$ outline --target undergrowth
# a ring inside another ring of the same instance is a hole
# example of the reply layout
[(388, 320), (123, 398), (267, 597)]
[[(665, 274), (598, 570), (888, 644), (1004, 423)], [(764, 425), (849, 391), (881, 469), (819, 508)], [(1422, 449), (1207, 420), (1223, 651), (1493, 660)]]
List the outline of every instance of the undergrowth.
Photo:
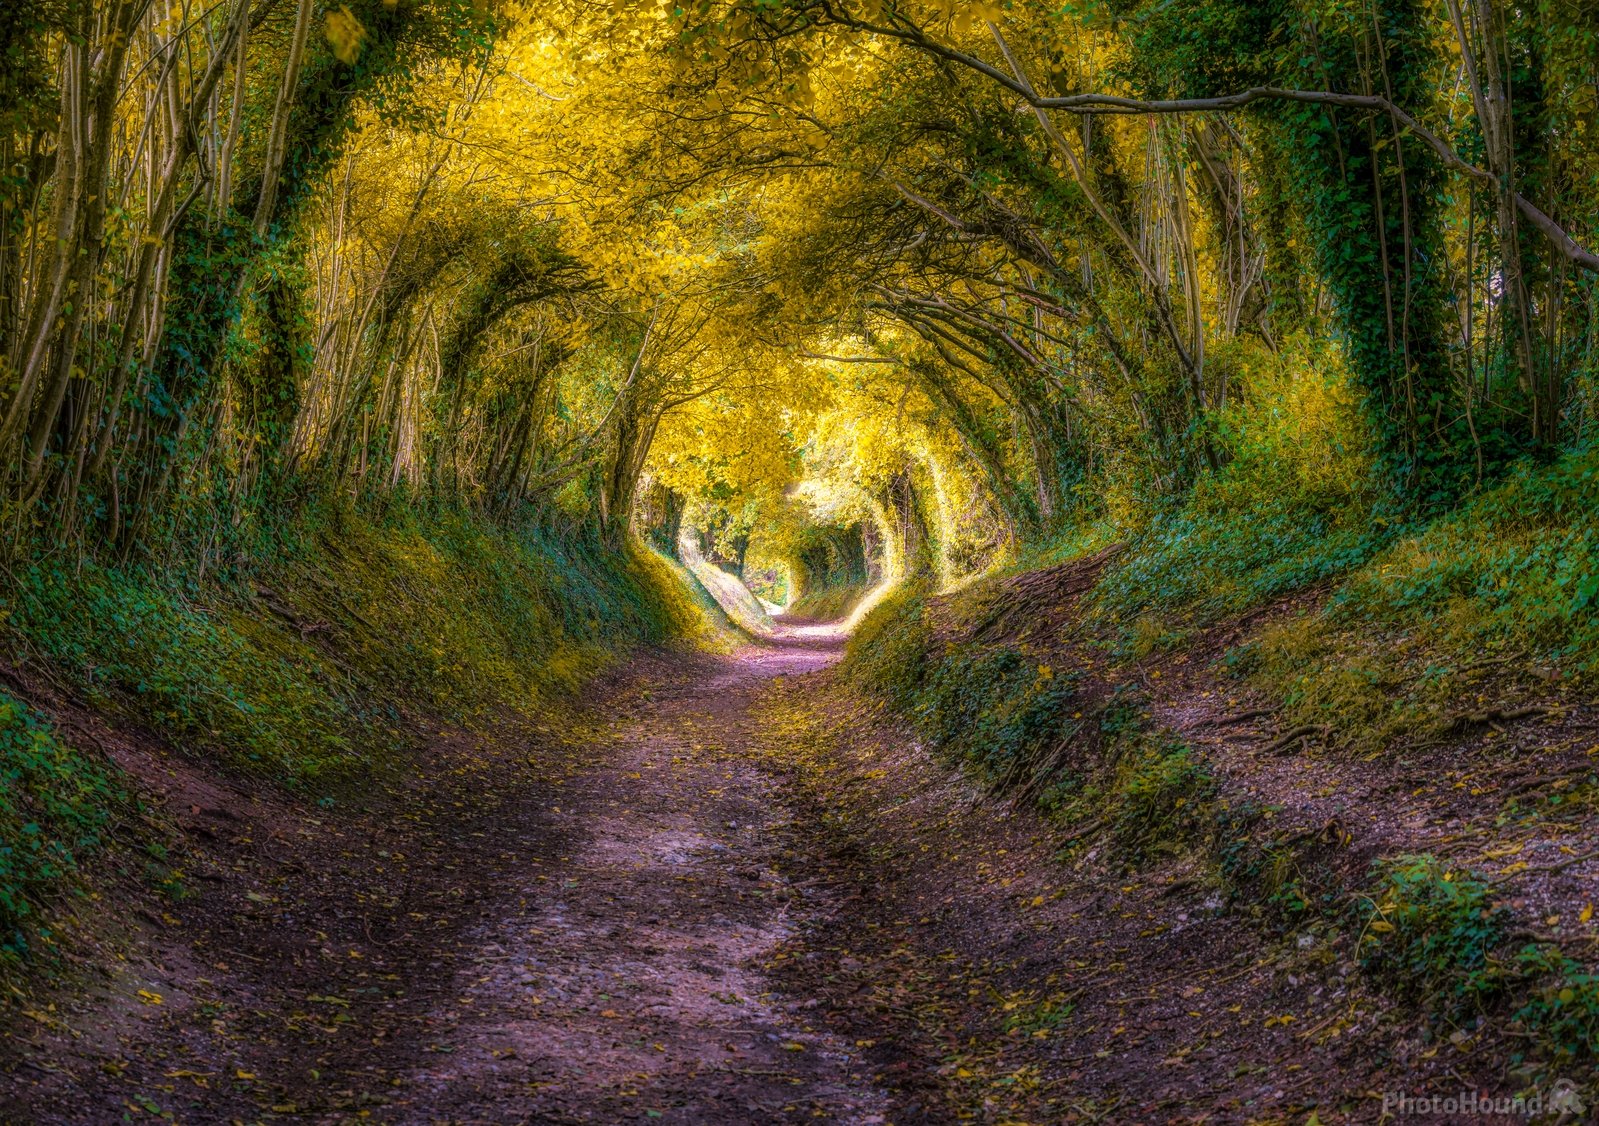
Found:
[(931, 643), (931, 631), (926, 619), (926, 598), (921, 590), (908, 586), (902, 586), (888, 593), (859, 624), (849, 643), (844, 672), (871, 695), (904, 712), (914, 706), (928, 672), (926, 657)]
[(102, 760), (73, 749), (23, 703), (0, 694), (0, 971), (26, 957), (36, 944), (49, 944), (53, 937), (46, 915), (51, 905), (69, 889), (83, 856), (96, 850), (120, 806), (127, 800), (114, 770)]
[(1211, 833), (1216, 814), (1215, 776), (1194, 749), (1153, 727), (1141, 698), (1124, 690), (1097, 712), (1098, 743), (1094, 757), (1085, 761), (1079, 753), (1069, 785), (1056, 787), (1045, 804), (1045, 812), (1069, 831), (1067, 851), (1079, 850), (1102, 831), (1113, 843), (1112, 862), (1129, 869), (1141, 868), (1164, 856), (1181, 855), (1202, 844)]
[[(709, 637), (726, 627), (711, 602), (655, 553), (636, 544), (620, 554), (587, 537), (533, 525), (501, 527), (459, 512), (392, 506), (385, 513), (316, 507), (277, 531), (274, 553), (218, 583), (162, 565), (123, 565), (46, 556), (16, 571), (0, 595), (8, 641), (27, 663), (44, 663), (99, 709), (129, 714), (185, 755), (303, 792), (329, 796), (392, 764), (424, 724), (477, 722), (493, 712), (530, 712), (554, 694), (568, 692), (631, 648), (679, 637)], [(0, 953), (17, 956), (50, 933), (42, 906), (71, 886), (80, 861), (99, 844), (128, 780), (100, 755), (71, 748), (17, 702), (0, 698)], [(162, 857), (151, 857), (152, 883), (175, 893)]]
[[(1319, 380), (1304, 373), (1291, 386), (1254, 371), (1247, 382), (1248, 400), (1227, 410), (1220, 427), (1229, 462), (1174, 500), (1123, 506), (1108, 519), (1126, 545), (1085, 601), (1087, 615), (1131, 658), (1183, 640), (1185, 625), (1209, 623), (1325, 581), (1338, 583), (1322, 611), (1263, 641), (1255, 662), (1274, 686), (1286, 687), (1291, 675), (1330, 680), (1324, 687), (1301, 685), (1303, 719), (1369, 708), (1351, 677), (1365, 681), (1370, 696), (1394, 695), (1393, 669), (1398, 657), (1389, 643), (1395, 636), (1409, 640), (1421, 667), (1401, 670), (1406, 682), (1427, 671), (1434, 682), (1486, 656), (1517, 656), (1549, 662), (1572, 676), (1591, 677), (1599, 663), (1599, 446), (1588, 445), (1546, 465), (1524, 460), (1480, 494), (1442, 515), (1399, 509), (1373, 483), (1370, 456), (1345, 377), (1334, 364)], [(1069, 558), (1105, 541), (1107, 518), (1092, 505), (1090, 513), (1058, 537)], [(1376, 660), (1358, 642), (1375, 638)]]
[(663, 563), (669, 563), (678, 572), (684, 585), (717, 607), (716, 613), (732, 627), (748, 636), (765, 636), (771, 633), (771, 619), (758, 598), (740, 578), (705, 559), (695, 544), (686, 540), (680, 547), (680, 560), (669, 562), (669, 557), (662, 555), (655, 557)]
[(1219, 881), (1231, 900), (1256, 917), (1293, 925), (1316, 905), (1327, 906), (1328, 894), (1308, 880), (1304, 868), (1308, 855), (1306, 841), (1278, 830), (1272, 823), (1279, 809), (1249, 799), (1219, 807), (1216, 813), (1214, 861)]
[(825, 622), (843, 619), (858, 605), (870, 589), (865, 585), (845, 584), (828, 586), (806, 591), (785, 608), (784, 616), (793, 619)]
[(1070, 670), (1058, 670), (1022, 646), (1011, 644), (976, 645), (937, 641), (928, 619), (929, 605), (919, 592), (906, 588), (892, 593), (863, 619), (849, 647), (845, 670), (868, 692), (907, 716), (922, 736), (944, 759), (963, 762), (996, 790), (1047, 779), (1039, 776), (1052, 771), (1051, 758), (1070, 738), (1083, 714), (1073, 710), (1078, 677)]
[(346, 682), (311, 645), (265, 622), (254, 622), (226, 602), (206, 607), (143, 568), (106, 567), (87, 560), (73, 568), (60, 561), (34, 565), (20, 572), (10, 600), (10, 622), (25, 648), (65, 673), (97, 706), (113, 706), (123, 699), (136, 708), (142, 720), (186, 746), (203, 747), (237, 766), (255, 766), (298, 781), (334, 767), (356, 752), (351, 739), (361, 727), (359, 684)]
[(1361, 930), (1357, 948), (1363, 970), (1390, 994), (1425, 1005), (1427, 1010), (1453, 1023), (1477, 1026), (1484, 1014), (1506, 1014), (1526, 1040), (1527, 1049), (1516, 1054), (1516, 1061), (1537, 1060), (1556, 1066), (1599, 1059), (1599, 975), (1553, 946), (1533, 943), (1513, 950), (1512, 911), (1494, 898), (1491, 887), (1475, 874), (1452, 868), (1430, 855), (1393, 858), (1382, 865), (1377, 891), (1360, 901)]
[[(1234, 459), (1178, 500), (1163, 502), (1120, 525), (1125, 546), (1084, 599), (1084, 616), (1110, 651), (1125, 661), (1184, 646), (1199, 628), (1325, 582), (1331, 593), (1308, 612), (1271, 623), (1228, 655), (1228, 667), (1283, 703), (1285, 724), (1326, 726), (1330, 744), (1367, 755), (1404, 742), (1431, 742), (1458, 734), (1476, 713), (1491, 713), (1510, 673), (1530, 692), (1572, 691), (1599, 673), (1599, 445), (1571, 452), (1551, 464), (1519, 462), (1496, 484), (1449, 512), (1424, 519), (1419, 513), (1380, 515), (1385, 503), (1358, 471), (1363, 459), (1350, 455), (1320, 475), (1294, 463), (1285, 431), (1268, 431), (1260, 441), (1233, 443)], [(1095, 515), (1060, 543), (1097, 546), (1105, 537), (1105, 518)], [(1535, 668), (1543, 684), (1528, 680)]]
[[(996, 793), (1018, 792), (1059, 823), (1076, 827), (1075, 837), (1086, 839), (1089, 827), (1108, 829), (1118, 844), (1118, 856), (1134, 868), (1162, 855), (1185, 850), (1204, 836), (1214, 783), (1209, 769), (1191, 748), (1153, 732), (1139, 703), (1119, 698), (1106, 707), (1094, 706), (1082, 697), (1080, 672), (1056, 667), (1024, 645), (1002, 642), (979, 644), (938, 639), (928, 619), (929, 604), (917, 591), (898, 591), (866, 617), (851, 644), (844, 670), (861, 688), (905, 716), (938, 756), (962, 764)], [(975, 588), (966, 595), (982, 618), (985, 594)], [(943, 607), (939, 612), (957, 618), (973, 607)]]
[(1416, 632), (1444, 651), (1462, 655), (1515, 647), (1587, 675), (1599, 670), (1599, 446), (1569, 455), (1549, 467), (1522, 462), (1504, 483), (1391, 548), (1342, 587), (1329, 607), (1328, 618), (1337, 625), (1378, 623)]
[(1261, 355), (1247, 349), (1215, 360), (1232, 367), (1237, 390), (1228, 408), (1215, 417), (1216, 439), (1226, 463), (1176, 499), (1119, 504), (1112, 489), (1107, 504), (1127, 549), (1108, 567), (1089, 601), (1090, 615), (1109, 628), (1123, 628), (1150, 612), (1211, 620), (1353, 569), (1368, 560), (1387, 538), (1386, 524), (1372, 516), (1384, 498), (1373, 473), (1372, 438), (1340, 350), (1302, 338), (1290, 339), (1276, 354)]
[[(1467, 714), (1484, 711), (1515, 681), (1542, 694), (1554, 683), (1564, 692), (1591, 683), (1599, 665), (1599, 449), (1591, 449), (1545, 467), (1523, 464), (1501, 485), (1412, 535), (1396, 542), (1347, 579), (1321, 611), (1276, 624), (1232, 658), (1239, 671), (1284, 702), (1287, 722), (1329, 724), (1347, 748), (1375, 753), (1402, 739), (1440, 739), (1455, 733)], [(1541, 668), (1543, 684), (1527, 684), (1527, 671)]]
[(1116, 811), (1111, 832), (1123, 857), (1134, 866), (1146, 863), (1159, 855), (1185, 851), (1209, 827), (1210, 819), (1206, 805), (1215, 785), (1210, 771), (1191, 749), (1175, 742), (1143, 742), (1125, 762), (1110, 797)]
[(1547, 1057), (1557, 1065), (1599, 1059), (1599, 975), (1557, 950), (1546, 948), (1530, 948), (1521, 952), (1517, 967), (1526, 980), (1525, 999), (1514, 1015), (1516, 1022), (1534, 1036)]
[(1502, 972), (1493, 953), (1504, 938), (1509, 911), (1493, 901), (1488, 885), (1470, 873), (1448, 867), (1432, 856), (1402, 856), (1384, 862), (1376, 892), (1359, 900), (1363, 926), (1356, 950), (1365, 972), (1382, 983), (1389, 992), (1453, 1014), (1482, 1008), (1502, 987)]
[(409, 706), (455, 722), (494, 708), (527, 708), (550, 693), (569, 690), (616, 651), (694, 629), (699, 616), (659, 558), (639, 547), (623, 558), (586, 539), (563, 537), (532, 526), (506, 531), (452, 512), (427, 518), (408, 511), (382, 520), (339, 509), (287, 531), (285, 556), (230, 584), (193, 590), (162, 568), (51, 560), (21, 570), (6, 600), (10, 626), (23, 646), (71, 677), (95, 703), (128, 707), (184, 747), (294, 785), (369, 768), (393, 742)]
[(985, 779), (1002, 788), (1025, 775), (1051, 747), (1070, 736), (1070, 723), (1063, 723), (1074, 695), (1076, 678), (1068, 673), (1060, 673), (1015, 646), (1001, 645), (967, 650), (952, 647), (930, 665), (911, 714), (920, 729), (942, 752), (973, 764)]

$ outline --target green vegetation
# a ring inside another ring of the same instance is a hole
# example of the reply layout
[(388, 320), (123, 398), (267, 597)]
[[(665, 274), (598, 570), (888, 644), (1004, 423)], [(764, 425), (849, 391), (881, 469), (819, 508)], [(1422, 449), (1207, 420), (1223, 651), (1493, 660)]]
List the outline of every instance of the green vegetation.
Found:
[[(1599, 1058), (1599, 976), (1559, 949), (1548, 945), (1528, 945), (1511, 954), (1510, 908), (1495, 900), (1488, 885), (1474, 874), (1451, 869), (1432, 856), (1400, 857), (1386, 863), (1378, 891), (1361, 901), (1360, 954), (1363, 968), (1396, 995), (1423, 1002), (1446, 1017), (1461, 1020), (1491, 1008), (1507, 1015), (1532, 1039), (1535, 1054), (1556, 1067)], [(1518, 998), (1514, 1009), (1505, 1008), (1506, 998)]]
[(1211, 773), (1189, 748), (1176, 743), (1143, 743), (1121, 761), (1116, 784), (1106, 797), (1115, 811), (1111, 832), (1121, 853), (1133, 864), (1142, 864), (1163, 853), (1181, 852), (1209, 834), (1213, 815), (1208, 803), (1214, 783)]
[[(1231, 800), (1235, 696), (1252, 698), (1254, 772), (1291, 753), (1393, 769), (1478, 732), (1490, 761), (1500, 725), (1591, 704), (1599, 661), (1599, 10), (1575, 0), (1317, 3), (1294, 0), (705, 0), (701, 3), (339, 0), (13, 0), (0, 20), (0, 608), (6, 641), (40, 677), (158, 735), (188, 760), (310, 801), (396, 768), (420, 723), (476, 724), (536, 707), (638, 646), (774, 633), (762, 595), (797, 619), (840, 619), (884, 591), (853, 640), (842, 673), (992, 790), (1035, 805), (1129, 871), (1181, 854), (1268, 920), (1336, 915), (1339, 877), (1322, 869), (1343, 830), (1277, 833), (1278, 801)], [(16, 794), (0, 795), (4, 925), (15, 956), (114, 821), (124, 780), (19, 694), (4, 718)], [(1370, 977), (1443, 1006), (1483, 1005), (1512, 971), (1494, 951), (1506, 926), (1484, 883), (1426, 858), (1383, 856), (1359, 945)], [(1590, 1029), (1586, 970), (1549, 962), (1525, 1015), (1573, 1053)], [(185, 896), (181, 866), (142, 839), (130, 845), (163, 895)]]
[(1599, 558), (1599, 447), (1578, 450), (1545, 467), (1524, 463), (1502, 484), (1393, 547), (1345, 585), (1330, 609), (1330, 620), (1340, 625), (1368, 624), (1416, 633), (1445, 653), (1461, 655), (1518, 651), (1588, 676), (1599, 668)]
[(1215, 859), (1217, 874), (1229, 897), (1244, 904), (1254, 915), (1292, 924), (1300, 921), (1310, 910), (1317, 909), (1330, 914), (1337, 909), (1338, 896), (1330, 881), (1319, 887), (1305, 873), (1315, 841), (1307, 841), (1304, 834), (1288, 834), (1273, 825), (1279, 808), (1261, 806), (1259, 802), (1247, 800), (1216, 808)]
[(919, 728), (943, 751), (974, 763), (983, 775), (1003, 785), (1030, 772), (1032, 761), (1053, 745), (1070, 737), (1071, 732), (1061, 727), (1060, 718), (1074, 696), (1075, 679), (1068, 673), (1058, 673), (1017, 647), (1005, 645), (968, 649), (951, 645), (945, 658), (933, 661), (926, 672), (912, 714)]
[[(12, 643), (48, 662), (92, 703), (156, 732), (191, 759), (314, 795), (335, 792), (398, 765), (422, 722), (481, 724), (503, 710), (528, 715), (639, 646), (690, 638), (713, 643), (728, 630), (713, 601), (671, 562), (638, 545), (618, 554), (590, 537), (528, 525), (494, 525), (460, 510), (428, 515), (406, 507), (375, 515), (341, 507), (312, 510), (282, 529), (273, 560), (242, 569), (229, 582), (186, 583), (180, 570), (44, 559), (19, 572), (4, 601)], [(6, 958), (17, 959), (51, 936), (53, 911), (113, 825), (123, 819), (128, 779), (99, 753), (71, 747), (22, 705), (0, 699), (4, 782), (0, 795), (0, 914)], [(149, 841), (145, 866), (151, 886), (175, 900), (187, 893), (159, 841)]]
[(1148, 614), (1209, 621), (1250, 608), (1264, 600), (1342, 574), (1368, 560), (1388, 536), (1386, 522), (1372, 519), (1382, 492), (1373, 471), (1367, 426), (1336, 349), (1313, 347), (1301, 339), (1277, 355), (1249, 356), (1234, 373), (1234, 403), (1219, 417), (1217, 442), (1227, 459), (1221, 470), (1201, 478), (1181, 500), (1148, 508), (1128, 507), (1112, 534), (1129, 547), (1094, 590), (1093, 609), (1101, 619), (1128, 628)]
[[(1221, 793), (1221, 782), (1199, 755), (1150, 723), (1138, 691), (1096, 697), (1091, 675), (1060, 678), (1077, 690), (1048, 695), (1019, 670), (1067, 666), (1097, 652), (1110, 661), (1101, 679), (1132, 680), (1134, 663), (1175, 659), (1204, 630), (1319, 583), (1326, 588), (1297, 613), (1234, 638), (1218, 667), (1281, 703), (1280, 730), (1325, 730), (1333, 754), (1394, 755), (1407, 745), (1459, 737), (1510, 690), (1549, 692), (1548, 682), (1525, 677), (1529, 665), (1558, 671), (1563, 694), (1590, 682), (1595, 657), (1589, 584), (1597, 547), (1594, 452), (1584, 448), (1543, 466), (1528, 462), (1460, 507), (1401, 527), (1368, 523), (1363, 491), (1336, 489), (1323, 507), (1261, 486), (1285, 475), (1273, 464), (1234, 462), (1185, 502), (1136, 531), (1080, 598), (1091, 613), (1060, 636), (1035, 638), (1024, 659), (1016, 645), (983, 633), (989, 622), (1027, 622), (1023, 595), (1007, 604), (988, 581), (942, 596), (896, 591), (862, 622), (845, 667), (853, 682), (906, 717), (939, 752), (970, 763), (992, 786), (1022, 790), (1059, 824), (1073, 856), (1106, 839), (1105, 863), (1135, 869), (1176, 853), (1200, 858), (1229, 898), (1268, 926), (1346, 935), (1369, 984), (1443, 1020), (1512, 1019), (1529, 1038), (1526, 1056), (1551, 1065), (1592, 1058), (1599, 1049), (1599, 1000), (1590, 966), (1548, 945), (1513, 946), (1514, 912), (1483, 878), (1430, 856), (1394, 856), (1380, 860), (1368, 887), (1341, 867), (1342, 827), (1290, 831), (1277, 827), (1280, 811)], [(1537, 800), (1541, 816), (1582, 816), (1589, 806), (1582, 786)], [(1084, 525), (1050, 564), (1098, 549), (1105, 539), (1103, 522)], [(1317, 511), (1350, 534), (1316, 537)], [(1086, 739), (1085, 713), (1100, 733)]]
[(534, 528), (497, 528), (458, 512), (427, 517), (402, 509), (380, 518), (337, 508), (309, 515), (284, 531), (278, 560), (233, 582), (196, 591), (176, 573), (137, 566), (39, 563), (22, 572), (8, 603), (11, 625), (26, 645), (51, 661), (103, 705), (126, 708), (188, 749), (293, 784), (370, 768), (394, 742), (402, 708), (419, 706), (442, 719), (462, 721), (494, 708), (530, 709), (551, 692), (565, 691), (626, 648), (690, 633), (699, 627), (675, 577), (644, 548), (619, 557), (595, 542)]
[(924, 594), (905, 584), (896, 588), (863, 619), (850, 639), (847, 668), (852, 681), (901, 712), (909, 714), (917, 708), (919, 693), (927, 675), (926, 665), (932, 643), (932, 633), (927, 619), (927, 600)]
[(114, 769), (99, 757), (74, 750), (24, 704), (0, 694), (0, 974), (43, 945), (47, 950), (54, 938), (50, 915), (78, 872), (80, 860), (103, 843), (106, 832), (128, 801)]
[(846, 619), (868, 594), (870, 588), (858, 585), (836, 585), (808, 591), (785, 607), (785, 615), (797, 619), (824, 622), (836, 621)]
[(1530, 948), (1520, 955), (1519, 970), (1530, 979), (1529, 998), (1514, 1014), (1514, 1019), (1535, 1036), (1539, 1044), (1556, 1065), (1599, 1060), (1599, 976), (1569, 956), (1546, 948)]
[(1502, 971), (1492, 956), (1505, 935), (1508, 910), (1494, 903), (1488, 885), (1471, 874), (1446, 867), (1433, 856), (1397, 857), (1385, 864), (1376, 894), (1361, 901), (1363, 923), (1358, 952), (1365, 971), (1382, 980), (1390, 991), (1452, 1011), (1480, 1007), (1501, 986)]
[(1469, 713), (1484, 711), (1481, 692), (1498, 694), (1537, 665), (1575, 687), (1590, 683), (1599, 657), (1599, 633), (1591, 607), (1599, 571), (1599, 524), (1595, 520), (1599, 459), (1594, 450), (1580, 450), (1549, 466), (1521, 465), (1503, 484), (1392, 544), (1345, 578), (1322, 610), (1272, 627), (1231, 658), (1236, 669), (1281, 698), (1294, 722), (1333, 724), (1342, 743), (1365, 752), (1391, 747), (1401, 738), (1425, 741), (1453, 734)]
[(980, 645), (950, 632), (961, 611), (976, 612), (966, 623), (990, 621), (994, 594), (976, 586), (952, 603), (948, 598), (932, 601), (901, 590), (867, 616), (852, 639), (844, 669), (850, 680), (903, 714), (937, 754), (971, 768), (979, 779), (999, 793), (1017, 792), (1032, 800), (1081, 840), (1097, 829), (1108, 829), (1118, 844), (1118, 855), (1131, 866), (1198, 844), (1211, 832), (1213, 779), (1207, 766), (1187, 747), (1154, 731), (1137, 699), (1119, 696), (1107, 705), (1090, 702), (1081, 693), (1083, 674), (1047, 663), (1057, 658), (1005, 640)]
[(1039, 778), (1046, 759), (1069, 742), (1073, 726), (1064, 720), (1075, 696), (1076, 678), (1067, 670), (1057, 670), (1014, 644), (972, 645), (960, 637), (941, 638), (936, 627), (948, 618), (949, 604), (931, 600), (907, 588), (900, 588), (867, 615), (852, 638), (845, 670), (851, 679), (907, 716), (938, 754), (969, 765), (988, 783), (1000, 791)]

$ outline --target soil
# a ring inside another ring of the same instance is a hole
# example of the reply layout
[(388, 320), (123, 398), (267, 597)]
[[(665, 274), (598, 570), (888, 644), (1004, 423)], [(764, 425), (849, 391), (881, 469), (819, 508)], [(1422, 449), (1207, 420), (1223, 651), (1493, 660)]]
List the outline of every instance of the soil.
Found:
[[(655, 653), (593, 683), (582, 704), (536, 723), (505, 717), (481, 730), (440, 732), (393, 781), (328, 809), (218, 779), (201, 764), (92, 715), (72, 720), (145, 786), (180, 844), (174, 863), (187, 891), (153, 901), (148, 883), (109, 886), (98, 948), (78, 951), (85, 964), (39, 996), (17, 994), (0, 1013), (0, 1122), (99, 1123), (165, 1117), (183, 1123), (1241, 1122), (1379, 1121), (1383, 1094), (1517, 1089), (1503, 1038), (1471, 1027), (1450, 1040), (1404, 1005), (1368, 990), (1346, 945), (1327, 930), (1285, 928), (1224, 900), (1191, 855), (1124, 872), (1096, 850), (1059, 852), (1067, 830), (1022, 803), (1004, 804), (934, 758), (896, 720), (866, 706), (830, 668), (842, 646), (828, 626), (786, 626), (770, 641), (721, 657), (699, 653)], [(1193, 659), (1135, 670), (1152, 692), (1151, 709), (1218, 762), (1223, 786), (1272, 801), (1287, 831), (1325, 832), (1347, 873), (1363, 872), (1374, 854), (1434, 847), (1479, 859), (1497, 842), (1491, 814), (1448, 781), (1491, 757), (1457, 747), (1449, 760), (1365, 765), (1357, 770), (1262, 749), (1274, 735), (1268, 718), (1230, 725), (1250, 701), (1229, 697), (1210, 672), (1202, 638)], [(1572, 906), (1588, 895), (1598, 864), (1571, 864), (1506, 891)], [(1571, 847), (1593, 837), (1588, 820), (1515, 831)], [(1441, 780), (1417, 792), (1398, 785), (1413, 771)], [(1559, 909), (1571, 941), (1589, 942), (1570, 910)], [(1562, 743), (1557, 771), (1582, 753)]]
[(784, 859), (803, 837), (774, 776), (751, 760), (752, 702), (774, 676), (811, 672), (836, 658), (838, 636), (800, 628), (775, 646), (754, 646), (732, 657), (660, 653), (593, 687), (589, 707), (531, 730), (506, 722), (485, 735), (443, 734), (419, 760), (413, 780), (355, 816), (251, 798), (206, 780), (195, 765), (102, 732), (194, 842), (185, 864), (192, 897), (138, 915), (149, 926), (132, 939), (137, 953), (106, 981), (80, 982), (33, 1006), (0, 1034), (0, 1120), (21, 1123), (93, 1123), (162, 1115), (188, 1122), (303, 1120), (482, 1123), (884, 1121), (890, 1099), (867, 1074), (860, 1051), (816, 1022), (816, 1001), (778, 991), (768, 968), (777, 950), (825, 906), (820, 893), (796, 887)]

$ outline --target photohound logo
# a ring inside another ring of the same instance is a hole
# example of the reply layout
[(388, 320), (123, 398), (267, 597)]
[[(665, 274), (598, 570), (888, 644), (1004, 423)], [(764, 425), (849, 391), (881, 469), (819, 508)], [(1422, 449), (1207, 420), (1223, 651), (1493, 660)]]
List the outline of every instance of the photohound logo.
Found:
[(1546, 1101), (1546, 1112), (1579, 1116), (1586, 1113), (1586, 1108), (1574, 1083), (1563, 1079), (1556, 1082), (1551, 1088)]
[(1532, 1119), (1551, 1118), (1564, 1122), (1583, 1121), (1587, 1109), (1576, 1084), (1568, 1080), (1556, 1080), (1546, 1091), (1530, 1095), (1496, 1096), (1476, 1091), (1462, 1091), (1453, 1095), (1413, 1095), (1400, 1091), (1384, 1092), (1382, 1106), (1384, 1117), (1466, 1116)]

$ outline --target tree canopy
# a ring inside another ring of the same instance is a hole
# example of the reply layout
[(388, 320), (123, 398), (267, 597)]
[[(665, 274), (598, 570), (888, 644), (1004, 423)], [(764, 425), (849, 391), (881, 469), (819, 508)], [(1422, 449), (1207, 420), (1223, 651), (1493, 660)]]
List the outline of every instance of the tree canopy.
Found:
[(0, 436), (6, 504), (17, 527), (135, 554), (177, 549), (224, 564), (297, 496), (467, 504), (498, 517), (562, 522), (615, 543), (637, 530), (673, 550), (685, 522), (739, 567), (749, 552), (814, 575), (819, 534), (857, 536), (893, 570), (959, 577), (1099, 520), (1127, 526), (1239, 477), (1310, 511), (1426, 512), (1452, 503), (1522, 458), (1545, 456), (1592, 436), (1599, 193), (1599, 13), (1572, 0), (1512, 10), (1494, 1), (1084, 0), (1059, 5), (862, 0), (559, 3), (271, 0), (20, 0), (0, 20), (7, 60), (0, 139)]

